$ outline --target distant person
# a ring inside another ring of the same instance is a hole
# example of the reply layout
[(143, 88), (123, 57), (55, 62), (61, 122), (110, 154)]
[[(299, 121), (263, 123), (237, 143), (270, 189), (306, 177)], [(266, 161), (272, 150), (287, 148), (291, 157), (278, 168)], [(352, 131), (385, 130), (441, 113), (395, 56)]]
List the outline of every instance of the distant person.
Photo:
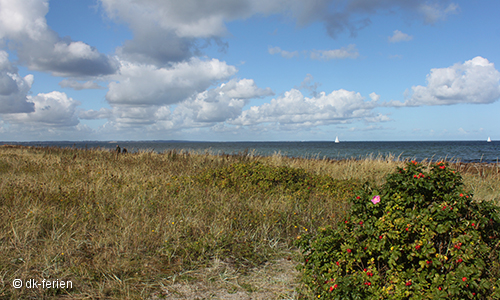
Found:
[(119, 154), (121, 153), (121, 149), (118, 144), (116, 147), (116, 153)]
[(128, 152), (126, 148), (123, 148), (122, 153), (125, 154)]

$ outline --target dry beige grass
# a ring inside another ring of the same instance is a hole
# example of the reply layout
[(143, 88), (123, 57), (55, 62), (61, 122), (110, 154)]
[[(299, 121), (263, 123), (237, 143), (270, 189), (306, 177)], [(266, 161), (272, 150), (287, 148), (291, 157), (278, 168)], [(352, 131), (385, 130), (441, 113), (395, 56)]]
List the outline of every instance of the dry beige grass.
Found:
[[(260, 161), (265, 165), (301, 168), (312, 174), (325, 175), (341, 180), (356, 182), (369, 181), (382, 184), (384, 176), (403, 162), (378, 157), (362, 160), (333, 161), (322, 159), (293, 159), (280, 156), (258, 157), (248, 154), (236, 156), (219, 156), (202, 153), (171, 152), (160, 154), (144, 152), (117, 156), (109, 151), (1, 146), (0, 152), (0, 226), (0, 298), (5, 298), (138, 299), (297, 299), (307, 297), (301, 290), (294, 266), (300, 261), (293, 247), (293, 241), (298, 234), (334, 222), (345, 213), (352, 191), (344, 190), (329, 198), (318, 192), (299, 197), (284, 190), (260, 191), (254, 189), (236, 190), (201, 183), (196, 176), (206, 170), (225, 168), (233, 163)], [(463, 169), (465, 185), (473, 191), (478, 199), (496, 201), (500, 199), (499, 165), (455, 165)], [(14, 278), (72, 280), (74, 289), (14, 289), (11, 282)]]
[(210, 266), (206, 268), (187, 272), (180, 275), (181, 276), (189, 277), (189, 280), (177, 280), (177, 278), (172, 278), (163, 281), (163, 286), (160, 290), (153, 294), (152, 299), (234, 299), (242, 300), (253, 299), (298, 299), (299, 295), (296, 290), (300, 286), (299, 281), (299, 272), (295, 269), (296, 263), (290, 259), (283, 258), (270, 261), (258, 267), (248, 270), (242, 274), (231, 262), (224, 261), (217, 259), (211, 262)]

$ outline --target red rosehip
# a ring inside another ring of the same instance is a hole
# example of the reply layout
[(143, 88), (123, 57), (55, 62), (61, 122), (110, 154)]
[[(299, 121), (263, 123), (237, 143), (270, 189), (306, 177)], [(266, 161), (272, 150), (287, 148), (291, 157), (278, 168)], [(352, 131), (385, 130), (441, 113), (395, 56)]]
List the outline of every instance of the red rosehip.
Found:
[(347, 249), (347, 252), (350, 253), (353, 251), (351, 249)]
[(340, 265), (338, 261), (337, 260), (336, 264), (338, 267)]
[(361, 221), (360, 220), (359, 225), (363, 225), (363, 222)]
[(431, 264), (433, 262), (428, 260), (426, 262), (427, 264)]
[(421, 246), (420, 245), (416, 245), (415, 248), (417, 250), (419, 250)]
[(333, 291), (334, 287), (332, 285), (329, 290), (331, 293)]
[(440, 287), (437, 288), (441, 291), (443, 289)]
[(457, 263), (459, 263), (463, 262), (463, 259), (459, 258), (457, 261)]
[(362, 270), (365, 272), (368, 270), (365, 268)]
[(463, 194), (461, 192), (459, 196), (462, 197), (463, 197)]
[(412, 284), (411, 280), (410, 282), (409, 280), (408, 283), (407, 281), (405, 285), (407, 286), (411, 286)]
[(470, 224), (474, 227), (475, 225), (475, 223)]
[(463, 277), (462, 280), (463, 281), (465, 282), (467, 279), (466, 277)]
[(384, 237), (381, 235), (380, 234), (379, 239), (382, 239)]
[(409, 231), (409, 228), (406, 228), (406, 231)]
[(360, 196), (358, 196), (355, 198), (359, 200), (360, 198)]

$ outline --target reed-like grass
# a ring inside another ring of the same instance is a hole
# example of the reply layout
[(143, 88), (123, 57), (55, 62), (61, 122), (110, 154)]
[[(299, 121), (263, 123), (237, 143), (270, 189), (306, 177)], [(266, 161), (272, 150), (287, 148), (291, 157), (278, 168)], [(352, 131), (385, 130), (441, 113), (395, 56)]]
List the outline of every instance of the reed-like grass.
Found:
[[(335, 222), (344, 215), (348, 207), (348, 200), (364, 181), (381, 184), (385, 176), (404, 163), (395, 158), (372, 157), (362, 160), (299, 159), (280, 156), (258, 157), (249, 152), (238, 155), (217, 155), (176, 151), (162, 153), (144, 152), (122, 155), (102, 150), (87, 150), (1, 146), (0, 151), (0, 264), (0, 298), (55, 298), (64, 297), (76, 299), (125, 298), (131, 299), (162, 298), (174, 299), (186, 294), (200, 298), (223, 298), (230, 293), (265, 299), (299, 298), (296, 278), (290, 275), (283, 281), (265, 284), (262, 277), (281, 278), (279, 273), (293, 274), (293, 265), (298, 261), (292, 243), (298, 235)], [(465, 185), (481, 200), (499, 201), (500, 197), (499, 165), (461, 165), (456, 162), (455, 167), (463, 169)], [(74, 289), (14, 289), (11, 282), (15, 279), (55, 279), (72, 281)], [(285, 174), (294, 180), (293, 189), (283, 180), (275, 174)], [(234, 168), (252, 177), (234, 177)], [(305, 171), (294, 173), (298, 168)]]

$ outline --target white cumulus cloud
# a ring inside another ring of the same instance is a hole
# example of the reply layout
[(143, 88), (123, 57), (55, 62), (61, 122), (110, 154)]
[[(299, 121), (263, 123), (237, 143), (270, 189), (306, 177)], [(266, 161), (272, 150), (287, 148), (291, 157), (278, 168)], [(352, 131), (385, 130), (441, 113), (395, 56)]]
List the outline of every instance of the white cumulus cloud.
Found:
[(106, 96), (106, 100), (113, 105), (125, 104), (130, 105), (157, 105), (174, 104), (184, 100), (196, 93), (204, 91), (215, 82), (226, 79), (238, 72), (236, 68), (216, 59), (204, 60), (197, 58), (193, 58), (188, 61), (176, 63), (169, 67), (162, 68), (153, 65), (133, 63), (125, 61), (121, 61), (120, 74), (113, 76), (114, 81), (109, 84), (109, 90)]
[(70, 127), (78, 125), (79, 121), (76, 109), (81, 103), (80, 102), (69, 97), (64, 93), (55, 91), (48, 93), (41, 93), (35, 96), (27, 96), (30, 102), (34, 103), (34, 112), (28, 113), (24, 113), (6, 114), (2, 118), (12, 124), (17, 124), (29, 126), (56, 127)]
[(358, 93), (341, 89), (334, 91), (329, 94), (322, 92), (315, 97), (304, 97), (300, 90), (292, 89), (282, 96), (260, 106), (253, 106), (249, 109), (244, 111), (239, 117), (229, 123), (235, 125), (251, 126), (266, 123), (293, 124), (308, 127), (339, 123), (346, 123), (356, 120), (364, 120), (372, 122), (389, 120), (380, 115), (374, 115), (372, 111), (375, 107), (379, 106), (378, 99), (374, 93), (371, 101), (367, 101)]
[(187, 100), (180, 104), (174, 111), (175, 116), (180, 116), (185, 120), (192, 120), (193, 123), (200, 122), (223, 122), (227, 120), (236, 118), (241, 114), (243, 107), (247, 104), (250, 99), (272, 95), (274, 94), (269, 88), (263, 89), (257, 87), (253, 80), (249, 79), (243, 79), (238, 81), (234, 79), (214, 89), (208, 90), (198, 94), (192, 99)]
[(500, 72), (496, 70), (494, 64), (482, 57), (478, 56), (463, 63), (459, 63), (447, 68), (439, 68), (431, 69), (430, 74), (427, 75), (427, 86), (412, 86), (410, 98), (403, 103), (394, 101), (390, 103), (395, 106), (410, 106), (433, 105), (449, 105), (463, 103), (485, 104), (497, 101), (500, 97)]
[(114, 103), (111, 109), (102, 108), (97, 111), (93, 110), (81, 111), (78, 116), (83, 119), (108, 119), (108, 129), (113, 128), (117, 130), (135, 128), (141, 128), (149, 130), (177, 130), (189, 128), (206, 127), (214, 126), (218, 122), (224, 122), (238, 117), (241, 113), (244, 106), (252, 99), (264, 97), (274, 94), (270, 88), (259, 88), (252, 79), (232, 79), (215, 88), (204, 90), (194, 94), (172, 107), (167, 101), (147, 105)]

